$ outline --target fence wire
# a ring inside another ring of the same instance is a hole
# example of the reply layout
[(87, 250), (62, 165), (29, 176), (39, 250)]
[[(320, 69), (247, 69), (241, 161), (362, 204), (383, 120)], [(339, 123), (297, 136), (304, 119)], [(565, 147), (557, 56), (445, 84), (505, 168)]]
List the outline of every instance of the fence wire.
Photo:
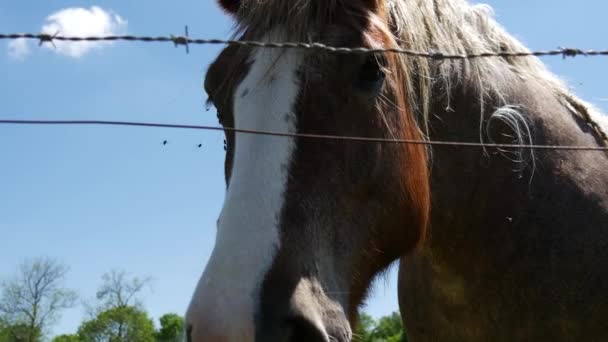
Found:
[[(47, 43), (54, 45), (54, 41), (81, 42), (109, 42), (114, 41), (156, 43), (171, 43), (176, 46), (185, 46), (188, 53), (190, 45), (223, 45), (242, 46), (262, 48), (298, 49), (328, 51), (333, 53), (355, 54), (394, 53), (417, 57), (441, 60), (452, 59), (500, 58), (523, 57), (560, 56), (564, 58), (582, 56), (608, 56), (608, 50), (585, 50), (577, 48), (560, 48), (552, 50), (536, 51), (509, 51), (462, 54), (455, 54), (433, 51), (419, 51), (401, 48), (383, 48), (341, 47), (331, 46), (316, 42), (307, 43), (303, 42), (270, 42), (241, 40), (201, 39), (189, 38), (187, 26), (184, 36), (144, 36), (122, 35), (96, 36), (64, 36), (58, 34), (38, 33), (14, 33), (6, 34), (0, 33), (0, 40), (12, 40), (25, 39), (38, 41), (40, 45)], [(507, 144), (419, 140), (397, 139), (367, 137), (278, 132), (208, 126), (142, 122), (92, 120), (16, 120), (0, 119), (0, 124), (25, 125), (92, 125), (115, 126), (131, 126), (153, 128), (193, 129), (197, 130), (220, 131), (259, 135), (313, 139), (401, 144), (410, 144), (436, 146), (450, 146), (484, 148), (583, 151), (595, 151), (608, 152), (608, 147), (583, 146)]]
[(578, 48), (558, 48), (553, 50), (525, 51), (508, 51), (461, 54), (452, 54), (439, 51), (419, 51), (402, 48), (376, 48), (354, 47), (338, 47), (316, 42), (271, 42), (240, 40), (206, 39), (197, 39), (188, 37), (186, 28), (186, 35), (180, 36), (144, 36), (122, 35), (98, 36), (64, 36), (56, 34), (41, 33), (37, 34), (29, 33), (20, 33), (0, 34), (0, 40), (10, 40), (25, 39), (38, 41), (40, 45), (47, 43), (53, 44), (54, 41), (82, 42), (107, 42), (114, 41), (155, 43), (172, 43), (176, 46), (184, 45), (188, 50), (189, 45), (224, 45), (243, 46), (263, 48), (297, 49), (318, 50), (336, 53), (350, 54), (397, 53), (417, 57), (441, 60), (452, 59), (471, 59), (495, 57), (505, 58), (510, 57), (523, 57), (560, 56), (564, 58), (582, 56), (592, 57), (597, 56), (608, 56), (608, 50), (586, 50)]
[(543, 145), (480, 143), (468, 142), (438, 141), (381, 138), (356, 136), (331, 135), (321, 134), (295, 133), (278, 132), (246, 129), (241, 129), (230, 127), (222, 127), (198, 125), (174, 124), (147, 122), (115, 121), (93, 120), (14, 120), (0, 119), (0, 124), (15, 125), (90, 125), (113, 126), (124, 126), (150, 128), (166, 128), (232, 132), (239, 133), (268, 136), (343, 141), (396, 144), (407, 144), (437, 146), (469, 147), (482, 148), (513, 149), (552, 150), (577, 151), (595, 151), (608, 152), (608, 147), (564, 145)]

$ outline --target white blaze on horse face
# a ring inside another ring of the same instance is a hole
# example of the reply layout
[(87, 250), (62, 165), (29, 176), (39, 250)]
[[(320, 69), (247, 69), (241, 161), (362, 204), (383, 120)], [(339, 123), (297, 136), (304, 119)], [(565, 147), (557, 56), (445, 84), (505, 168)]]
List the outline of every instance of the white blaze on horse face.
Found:
[[(279, 245), (279, 224), (287, 181), (289, 164), (295, 144), (294, 138), (264, 136), (236, 133), (235, 148), (231, 176), (223, 208), (219, 220), (216, 243), (212, 255), (198, 286), (189, 311), (189, 322), (192, 326), (193, 341), (203, 340), (244, 341), (254, 340), (254, 316), (259, 299), (261, 283), (272, 262)], [(296, 119), (294, 109), (299, 90), (296, 73), (300, 63), (300, 53), (294, 50), (258, 49), (252, 53), (249, 72), (234, 93), (234, 120), (236, 128), (284, 132), (295, 132)], [(270, 41), (280, 41), (281, 36), (274, 35), (266, 37)]]

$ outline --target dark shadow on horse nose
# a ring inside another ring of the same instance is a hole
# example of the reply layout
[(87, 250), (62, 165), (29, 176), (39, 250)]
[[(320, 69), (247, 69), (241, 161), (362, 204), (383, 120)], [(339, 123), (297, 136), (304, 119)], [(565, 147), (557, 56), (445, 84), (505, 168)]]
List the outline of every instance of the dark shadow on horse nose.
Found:
[(306, 277), (296, 272), (297, 268), (289, 264), (282, 264), (277, 262), (267, 274), (263, 282), (260, 301), (255, 317), (255, 342), (350, 342), (352, 335), (350, 325), (340, 301), (327, 295), (323, 286), (319, 280), (312, 276)]
[(285, 342), (330, 342), (324, 329), (313, 322), (301, 316), (288, 319), (289, 336)]
[(323, 315), (312, 315), (292, 314), (282, 319), (278, 319), (274, 325), (270, 322), (266, 322), (258, 332), (256, 341), (265, 342), (351, 342), (350, 326), (342, 313), (330, 313), (328, 312)]
[(190, 324), (188, 324), (186, 331), (186, 342), (193, 342), (192, 337), (192, 325)]

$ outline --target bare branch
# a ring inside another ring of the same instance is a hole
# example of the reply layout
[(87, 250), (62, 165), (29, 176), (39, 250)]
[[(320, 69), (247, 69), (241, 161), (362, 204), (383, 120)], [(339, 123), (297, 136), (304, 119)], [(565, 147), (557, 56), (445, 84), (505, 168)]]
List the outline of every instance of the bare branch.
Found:
[(127, 273), (123, 271), (112, 270), (102, 276), (103, 283), (97, 292), (96, 297), (101, 303), (101, 310), (105, 310), (111, 308), (125, 307), (129, 306), (138, 307), (142, 305), (141, 302), (140, 293), (144, 291), (145, 287), (151, 285), (153, 279), (149, 277), (143, 278), (135, 277), (127, 280)]
[(41, 332), (57, 322), (62, 310), (73, 307), (76, 303), (77, 294), (73, 291), (62, 286), (69, 268), (54, 259), (46, 258), (37, 258), (24, 261), (19, 267), (15, 277), (0, 284), (0, 316), (5, 320), (13, 324), (25, 324), (31, 329), (36, 329)]

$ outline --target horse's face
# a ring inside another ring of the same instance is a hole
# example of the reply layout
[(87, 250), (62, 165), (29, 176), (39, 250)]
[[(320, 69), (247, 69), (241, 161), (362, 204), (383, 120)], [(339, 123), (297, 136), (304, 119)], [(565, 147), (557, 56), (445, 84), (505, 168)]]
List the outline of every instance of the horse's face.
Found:
[[(186, 317), (191, 341), (350, 341), (350, 325), (374, 275), (417, 243), (423, 233), (428, 209), (428, 189), (424, 150), (417, 146), (254, 135), (226, 132), (227, 150), (225, 164), (227, 191), (223, 208), (217, 222), (217, 238), (214, 250), (194, 295)], [(205, 81), (206, 90), (217, 109), (221, 124), (227, 127), (268, 131), (394, 138), (419, 138), (414, 120), (405, 112), (404, 93), (396, 71), (391, 70), (392, 56), (345, 55), (296, 50), (227, 47), (210, 66)], [(389, 35), (367, 18), (373, 13), (361, 10), (363, 16), (336, 16), (336, 20), (319, 31), (317, 39), (331, 45), (381, 47), (393, 45)], [(263, 33), (244, 32), (245, 39), (284, 41), (290, 39), (289, 28), (279, 25)]]

